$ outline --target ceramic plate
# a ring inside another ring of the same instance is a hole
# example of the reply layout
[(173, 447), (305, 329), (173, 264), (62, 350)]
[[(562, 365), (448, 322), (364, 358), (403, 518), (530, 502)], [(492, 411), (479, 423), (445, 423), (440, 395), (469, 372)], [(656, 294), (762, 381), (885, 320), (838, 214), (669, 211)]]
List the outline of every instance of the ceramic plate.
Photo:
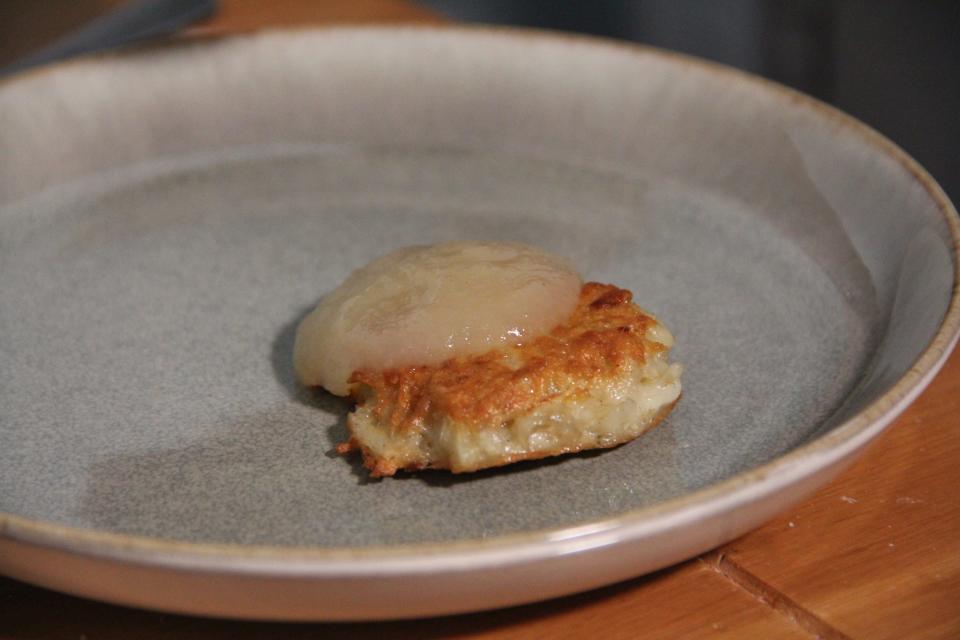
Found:
[[(922, 169), (878, 134), (813, 100), (735, 71), (648, 49), (592, 40), (501, 30), (403, 28), (278, 32), (133, 52), (69, 64), (7, 80), (0, 90), (0, 570), (27, 581), (95, 598), (170, 611), (272, 619), (373, 619), (470, 611), (537, 600), (611, 583), (691, 557), (753, 528), (828, 481), (922, 391), (958, 337), (957, 222), (948, 200)], [(334, 455), (349, 407), (333, 397), (299, 388), (290, 370), (293, 329), (304, 312), (355, 268), (396, 247), (457, 239), (510, 240), (534, 244), (572, 259), (586, 278), (625, 286), (677, 334), (676, 359), (685, 365), (684, 397), (665, 424), (622, 448), (456, 477), (434, 471), (371, 483), (355, 460)]]

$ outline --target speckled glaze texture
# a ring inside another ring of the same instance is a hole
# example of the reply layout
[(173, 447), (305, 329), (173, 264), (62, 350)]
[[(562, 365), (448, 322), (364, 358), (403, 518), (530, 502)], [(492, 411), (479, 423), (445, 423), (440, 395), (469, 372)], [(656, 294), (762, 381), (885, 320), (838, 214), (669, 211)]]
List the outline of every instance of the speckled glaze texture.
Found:
[[(136, 605), (219, 615), (292, 619), (379, 618), (465, 611), (550, 597), (649, 571), (730, 539), (824, 483), (919, 393), (957, 340), (956, 219), (943, 194), (907, 156), (862, 126), (805, 98), (735, 72), (639, 48), (515, 32), (418, 29), (341, 29), (267, 34), (137, 52), (36, 72), (0, 86), (0, 570), (49, 586)], [(434, 471), (371, 483), (356, 460), (333, 455), (349, 406), (332, 396), (296, 385), (290, 360), (297, 320), (353, 269), (400, 246), (460, 239), (523, 241), (570, 258), (586, 278), (626, 287), (678, 337), (673, 359), (685, 364), (684, 397), (667, 422), (621, 448), (460, 476)], [(433, 598), (376, 593), (413, 576), (427, 576)], [(237, 594), (242, 585), (261, 594), (255, 603)]]

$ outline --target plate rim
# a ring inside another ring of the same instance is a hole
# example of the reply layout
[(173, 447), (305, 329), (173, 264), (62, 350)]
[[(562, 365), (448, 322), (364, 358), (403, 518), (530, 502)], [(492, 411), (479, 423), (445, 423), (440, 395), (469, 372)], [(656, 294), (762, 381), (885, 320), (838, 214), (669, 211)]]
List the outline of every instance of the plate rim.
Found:
[(480, 25), (303, 25), (267, 28), (249, 32), (198, 35), (171, 42), (133, 46), (119, 51), (82, 56), (0, 79), (0, 91), (27, 78), (170, 49), (206, 46), (214, 42), (250, 40), (262, 37), (338, 33), (449, 33), (480, 37), (563, 43), (574, 46), (611, 49), (637, 56), (652, 56), (742, 83), (793, 107), (807, 109), (820, 119), (831, 121), (843, 134), (857, 137), (877, 153), (895, 161), (935, 204), (952, 238), (953, 287), (945, 315), (926, 348), (889, 390), (826, 433), (766, 463), (678, 497), (580, 524), (510, 533), (489, 538), (370, 546), (290, 546), (195, 542), (77, 527), (0, 511), (0, 538), (83, 555), (160, 567), (280, 576), (361, 576), (464, 569), (538, 559), (594, 549), (665, 531), (679, 524), (705, 519), (786, 487), (856, 453), (879, 434), (926, 388), (950, 355), (960, 338), (960, 218), (949, 198), (927, 171), (899, 146), (863, 122), (815, 98), (781, 84), (723, 64), (642, 44), (588, 35), (523, 27)]

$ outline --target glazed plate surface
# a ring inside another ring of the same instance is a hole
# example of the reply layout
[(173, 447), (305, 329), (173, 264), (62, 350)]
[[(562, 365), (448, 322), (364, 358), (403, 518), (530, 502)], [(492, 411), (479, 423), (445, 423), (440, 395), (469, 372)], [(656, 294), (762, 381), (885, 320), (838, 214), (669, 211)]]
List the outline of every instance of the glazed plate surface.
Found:
[[(47, 586), (127, 604), (214, 615), (282, 619), (360, 619), (430, 615), (516, 604), (585, 589), (651, 571), (728, 541), (797, 501), (831, 478), (926, 386), (957, 338), (956, 215), (940, 190), (914, 162), (865, 126), (801, 96), (733, 71), (641, 48), (521, 32), (448, 29), (339, 29), (269, 33), (85, 60), (5, 82), (0, 93), (0, 571)], [(677, 335), (674, 359), (684, 364), (684, 397), (668, 420), (647, 435), (616, 449), (460, 476), (435, 471), (370, 482), (356, 460), (334, 455), (349, 405), (296, 384), (290, 360), (297, 320), (354, 269), (397, 247), (462, 239), (521, 241), (569, 257), (587, 279), (622, 285)]]

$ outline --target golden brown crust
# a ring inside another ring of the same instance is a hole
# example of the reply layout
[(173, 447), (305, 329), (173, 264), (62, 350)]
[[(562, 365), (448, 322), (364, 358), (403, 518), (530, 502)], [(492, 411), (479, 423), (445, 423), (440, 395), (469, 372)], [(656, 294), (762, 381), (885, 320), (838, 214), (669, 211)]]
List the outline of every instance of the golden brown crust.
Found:
[[(372, 478), (392, 477), (398, 471), (414, 472), (427, 468), (447, 468), (414, 463), (399, 466), (392, 461), (378, 456), (372, 451), (352, 437), (346, 442), (340, 444), (335, 448), (338, 454), (345, 455), (355, 451), (360, 451), (363, 463)], [(587, 447), (571, 447), (561, 451), (548, 450), (532, 451), (503, 456), (497, 463), (486, 466), (483, 468), (495, 468), (523, 461), (537, 460), (562, 454), (578, 453), (587, 449)], [(668, 416), (680, 398), (677, 399), (661, 408), (645, 427), (641, 433), (645, 433), (657, 426)], [(614, 448), (626, 443), (622, 442), (615, 442), (608, 445), (593, 445), (590, 449)], [(461, 471), (454, 469), (450, 469), (454, 474), (474, 471), (470, 470)]]
[(526, 412), (572, 388), (586, 388), (600, 380), (620, 375), (626, 365), (642, 364), (649, 354), (666, 349), (663, 345), (646, 339), (647, 329), (654, 320), (631, 302), (632, 296), (629, 291), (610, 285), (591, 282), (583, 285), (578, 303), (569, 321), (545, 335), (519, 346), (468, 357), (450, 359), (438, 365), (413, 367), (383, 371), (357, 370), (349, 380), (358, 387), (357, 401), (373, 401), (376, 420), (387, 424), (394, 433), (418, 428), (429, 414), (445, 416), (458, 423), (476, 428), (501, 424), (510, 417)]

